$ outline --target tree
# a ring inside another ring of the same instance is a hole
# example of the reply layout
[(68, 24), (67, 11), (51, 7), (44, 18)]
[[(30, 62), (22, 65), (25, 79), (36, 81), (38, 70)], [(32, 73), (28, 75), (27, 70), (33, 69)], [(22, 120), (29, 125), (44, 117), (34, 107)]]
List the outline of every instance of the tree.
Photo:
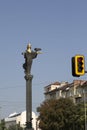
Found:
[(10, 125), (8, 129), (9, 130), (23, 130), (22, 126), (21, 128), (19, 124), (16, 125)]
[(57, 100), (56, 99), (52, 100), (54, 99), (45, 101), (40, 105), (39, 112), (39, 118), (38, 118), (40, 122), (39, 125), (39, 127), (43, 130), (78, 130), (79, 127), (79, 130), (83, 130), (83, 127), (81, 118), (83, 113), (80, 112), (82, 112), (78, 106), (79, 105), (76, 105), (72, 102), (73, 101), (67, 98), (66, 99), (62, 98)]
[[(77, 104), (77, 113), (76, 118), (77, 116), (77, 123), (76, 121), (78, 128), (79, 129), (84, 130), (85, 128), (85, 114), (87, 113), (87, 109), (84, 108), (87, 106), (87, 104), (83, 104), (85, 103), (83, 102), (79, 104)], [(86, 113), (85, 111), (86, 109)], [(85, 106), (84, 107), (84, 105), (85, 105)], [(87, 116), (87, 115), (86, 114), (86, 116)]]
[(5, 123), (4, 119), (2, 119), (0, 125), (0, 130), (5, 130)]

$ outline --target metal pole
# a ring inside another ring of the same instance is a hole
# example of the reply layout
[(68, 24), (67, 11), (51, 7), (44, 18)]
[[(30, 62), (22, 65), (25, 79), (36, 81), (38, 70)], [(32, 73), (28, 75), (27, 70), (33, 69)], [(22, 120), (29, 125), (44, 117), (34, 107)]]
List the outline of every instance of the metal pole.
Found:
[(84, 109), (85, 113), (84, 111), (85, 117), (85, 130), (87, 130), (86, 127), (87, 126), (86, 121), (86, 101), (85, 90), (84, 91)]

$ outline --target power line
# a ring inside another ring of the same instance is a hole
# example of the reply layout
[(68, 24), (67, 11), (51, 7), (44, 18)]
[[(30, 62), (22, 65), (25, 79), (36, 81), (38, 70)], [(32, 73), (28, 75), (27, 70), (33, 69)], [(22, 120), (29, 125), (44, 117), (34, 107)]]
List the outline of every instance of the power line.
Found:
[[(21, 85), (17, 85), (19, 86), (15, 85), (14, 87), (8, 86), (10, 87), (6, 86), (4, 87), (0, 87), (0, 89), (9, 89), (20, 88), (18, 87), (22, 88), (20, 87), (25, 87), (25, 83), (23, 86), (23, 84)], [(50, 84), (50, 82), (44, 82), (40, 83), (33, 83), (34, 87), (35, 86), (39, 85), (37, 86), (42, 85), (44, 86), (46, 83)], [(12, 84), (12, 86), (13, 86), (13, 85)]]

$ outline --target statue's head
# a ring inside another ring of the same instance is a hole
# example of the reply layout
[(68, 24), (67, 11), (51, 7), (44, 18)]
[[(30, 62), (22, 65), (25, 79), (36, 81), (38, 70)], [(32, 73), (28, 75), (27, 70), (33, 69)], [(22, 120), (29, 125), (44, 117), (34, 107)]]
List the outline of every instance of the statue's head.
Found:
[(31, 46), (30, 42), (27, 46), (27, 50), (30, 54), (31, 52)]
[(30, 42), (27, 46), (27, 50), (28, 49), (30, 48), (31, 50), (31, 45)]

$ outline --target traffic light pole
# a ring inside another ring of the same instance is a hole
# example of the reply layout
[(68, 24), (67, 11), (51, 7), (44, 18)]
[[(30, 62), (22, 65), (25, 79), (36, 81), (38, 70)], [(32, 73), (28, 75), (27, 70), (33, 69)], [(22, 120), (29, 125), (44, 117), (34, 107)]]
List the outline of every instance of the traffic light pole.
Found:
[(37, 54), (39, 54), (42, 52), (38, 52), (42, 49), (38, 48), (33, 49), (36, 51), (32, 51), (31, 49), (31, 45), (29, 43), (27, 46), (27, 50), (23, 53), (21, 54), (23, 54), (25, 59), (25, 63), (23, 65), (24, 71), (25, 69), (25, 73), (26, 87), (26, 129), (24, 130), (34, 130), (34, 128), (32, 128), (32, 118), (33, 120), (32, 115), (32, 83), (33, 75), (31, 75), (31, 70), (33, 59), (37, 57)]

